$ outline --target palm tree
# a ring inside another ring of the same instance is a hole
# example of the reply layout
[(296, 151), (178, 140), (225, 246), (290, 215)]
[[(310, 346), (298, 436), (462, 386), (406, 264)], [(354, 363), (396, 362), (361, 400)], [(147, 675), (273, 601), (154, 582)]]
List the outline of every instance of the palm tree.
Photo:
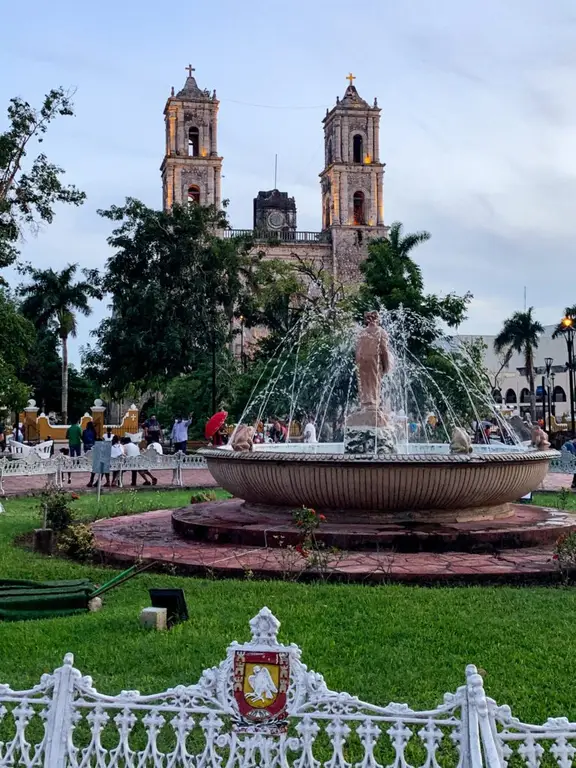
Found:
[[(389, 309), (396, 309), (400, 304), (415, 310), (422, 297), (424, 284), (421, 270), (411, 256), (412, 250), (420, 244), (432, 238), (429, 232), (423, 231), (403, 235), (403, 226), (401, 222), (393, 222), (389, 229), (388, 237), (376, 240), (371, 243), (368, 250), (368, 258), (359, 266), (365, 277), (365, 284), (361, 287), (362, 304), (378, 299)], [(414, 307), (410, 298), (414, 299)]]
[(99, 287), (99, 276), (96, 270), (81, 270), (85, 280), (73, 281), (78, 268), (78, 264), (70, 264), (60, 272), (50, 269), (42, 270), (29, 267), (27, 273), (31, 276), (32, 282), (19, 288), (19, 293), (24, 299), (21, 309), (24, 315), (33, 321), (37, 328), (50, 328), (58, 335), (62, 348), (62, 419), (65, 424), (68, 418), (68, 349), (67, 342), (69, 336), (75, 337), (77, 328), (75, 312), (79, 312), (86, 316), (91, 314), (90, 299), (102, 299), (103, 294)]
[(524, 365), (529, 385), (532, 421), (536, 420), (535, 374), (534, 365), (534, 351), (538, 348), (539, 337), (544, 331), (542, 324), (533, 318), (533, 306), (527, 310), (514, 312), (511, 317), (504, 321), (503, 328), (496, 337), (494, 343), (494, 349), (497, 354), (511, 354), (515, 352), (524, 355)]

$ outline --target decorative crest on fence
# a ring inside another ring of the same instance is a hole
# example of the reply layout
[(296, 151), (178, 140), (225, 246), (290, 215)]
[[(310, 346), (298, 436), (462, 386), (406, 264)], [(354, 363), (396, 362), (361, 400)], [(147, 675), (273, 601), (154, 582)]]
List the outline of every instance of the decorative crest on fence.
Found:
[(146, 695), (128, 689), (115, 696), (103, 695), (94, 688), (92, 680), (75, 669), (72, 653), (66, 655), (63, 666), (28, 690), (14, 691), (9, 685), (0, 685), (0, 766), (99, 768), (189, 767), (202, 768), (392, 768), (504, 768), (513, 756), (530, 768), (538, 768), (545, 751), (552, 755), (560, 768), (570, 768), (575, 754), (576, 725), (565, 718), (550, 719), (542, 726), (527, 725), (512, 716), (508, 707), (499, 707), (485, 696), (482, 678), (473, 665), (466, 669), (466, 681), (455, 693), (445, 694), (442, 705), (430, 710), (413, 710), (405, 704), (392, 703), (385, 707), (368, 704), (347, 693), (330, 691), (321, 675), (309, 670), (302, 662), (300, 649), (295, 645), (282, 645), (278, 640), (279, 621), (265, 607), (250, 621), (251, 639), (245, 643), (232, 643), (222, 664), (204, 671), (197, 684), (176, 686), (158, 694)]

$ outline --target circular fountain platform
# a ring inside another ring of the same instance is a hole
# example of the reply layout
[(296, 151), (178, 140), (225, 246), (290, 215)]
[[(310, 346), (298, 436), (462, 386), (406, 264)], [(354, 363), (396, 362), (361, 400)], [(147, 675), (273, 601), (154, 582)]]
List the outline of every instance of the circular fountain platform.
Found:
[(311, 446), (315, 450), (299, 451), (288, 445), (282, 450), (263, 450), (264, 445), (253, 451), (237, 451), (221, 449), (205, 449), (199, 452), (206, 458), (208, 468), (218, 484), (234, 496), (253, 505), (266, 505), (269, 511), (281, 509), (288, 511), (303, 506), (312, 508), (346, 524), (363, 525), (366, 516), (382, 524), (397, 522), (411, 524), (415, 522), (438, 523), (493, 520), (513, 514), (510, 505), (540, 485), (547, 473), (550, 460), (560, 455), (555, 451), (515, 450), (505, 448), (462, 455), (449, 454), (447, 446), (411, 445), (411, 452), (378, 457), (366, 455), (336, 453), (323, 445)]
[[(576, 531), (576, 518), (566, 512), (529, 505), (511, 504), (507, 518), (480, 522), (469, 521), (427, 524), (421, 520), (408, 524), (366, 515), (360, 520), (329, 516), (316, 533), (316, 538), (327, 546), (349, 551), (442, 552), (488, 552), (551, 545), (564, 533)], [(299, 544), (302, 536), (289, 510), (249, 504), (236, 498), (224, 501), (199, 503), (172, 512), (172, 528), (178, 536), (200, 542), (216, 544), (255, 547), (283, 548)]]

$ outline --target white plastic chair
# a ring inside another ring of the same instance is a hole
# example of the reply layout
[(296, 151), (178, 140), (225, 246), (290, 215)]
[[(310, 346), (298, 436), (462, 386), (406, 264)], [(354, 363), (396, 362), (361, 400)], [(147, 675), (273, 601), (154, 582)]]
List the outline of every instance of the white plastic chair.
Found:
[(25, 457), (31, 455), (33, 451), (32, 447), (16, 441), (10, 438), (7, 442), (7, 445), (11, 454), (15, 455), (19, 455)]
[(51, 455), (51, 451), (54, 441), (52, 440), (48, 440), (37, 445), (31, 450), (42, 459), (50, 459)]

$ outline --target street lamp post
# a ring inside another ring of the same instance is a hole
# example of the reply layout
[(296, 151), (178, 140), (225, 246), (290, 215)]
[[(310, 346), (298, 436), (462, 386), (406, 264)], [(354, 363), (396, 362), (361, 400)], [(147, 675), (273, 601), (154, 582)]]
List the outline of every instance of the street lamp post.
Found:
[[(546, 389), (543, 393), (543, 412), (546, 408), (546, 404), (547, 402), (548, 418), (548, 429), (551, 430), (552, 423), (551, 418), (551, 408), (550, 385), (550, 376), (553, 363), (553, 358), (549, 357), (545, 357), (546, 383)], [(546, 418), (544, 418), (545, 424), (546, 426)]]
[(556, 405), (555, 386), (555, 374), (556, 373), (552, 372), (551, 377), (551, 411), (552, 415), (556, 416), (555, 403)]
[(562, 331), (565, 335), (567, 346), (568, 360), (567, 364), (569, 375), (569, 389), (571, 420), (571, 431), (573, 438), (575, 434), (575, 420), (574, 397), (574, 318), (566, 315), (561, 321)]
[(245, 362), (244, 347), (244, 324), (245, 320), (242, 315), (239, 319), (240, 319), (241, 327), (240, 350), (241, 363), (242, 371), (245, 372), (246, 368)]

